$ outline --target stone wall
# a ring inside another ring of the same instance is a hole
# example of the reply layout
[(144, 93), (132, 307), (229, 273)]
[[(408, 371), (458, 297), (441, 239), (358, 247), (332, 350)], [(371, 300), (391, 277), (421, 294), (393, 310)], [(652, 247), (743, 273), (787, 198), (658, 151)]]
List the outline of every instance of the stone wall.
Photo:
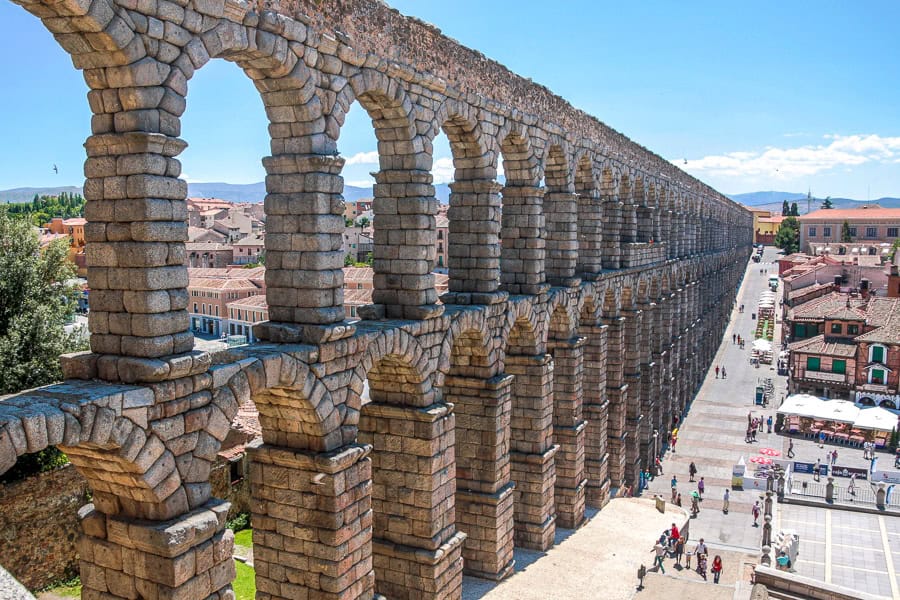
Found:
[(0, 559), (5, 568), (30, 589), (36, 590), (77, 573), (78, 561), (76, 545), (80, 530), (77, 512), (90, 496), (90, 489), (87, 482), (72, 465), (7, 484), (0, 484)]

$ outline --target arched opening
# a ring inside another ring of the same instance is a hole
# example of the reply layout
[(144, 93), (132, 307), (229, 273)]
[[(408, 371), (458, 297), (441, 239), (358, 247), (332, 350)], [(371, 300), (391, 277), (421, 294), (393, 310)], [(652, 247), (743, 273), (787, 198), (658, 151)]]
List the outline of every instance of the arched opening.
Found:
[(465, 574), (497, 581), (512, 572), (513, 564), (513, 486), (510, 482), (510, 430), (512, 377), (501, 373), (502, 363), (498, 351), (483, 328), (460, 323), (460, 332), (453, 338), (449, 370), (444, 379), (443, 396), (446, 402), (453, 404), (456, 421), (455, 437), (456, 473), (456, 528), (467, 536), (463, 551)]
[(577, 162), (575, 176), (575, 190), (577, 197), (577, 227), (578, 249), (578, 263), (576, 271), (580, 275), (592, 278), (603, 269), (603, 224), (604, 218), (600, 187), (594, 175), (593, 167), (590, 155), (585, 153)]
[[(449, 205), (442, 204), (438, 216), (438, 268), (449, 274), (450, 299), (454, 293), (493, 293), (498, 289), (500, 276), (500, 187), (496, 180), (497, 174), (490, 154), (482, 143), (479, 124), (466, 106), (449, 103), (439, 111), (437, 124), (439, 128), (433, 141), (433, 163), (432, 170), (436, 183), (449, 185)], [(452, 157), (441, 155), (449, 149)]]
[(382, 334), (373, 328), (367, 353), (355, 371), (351, 385), (356, 395), (362, 392), (364, 380), (368, 382), (369, 401), (361, 405), (358, 442), (371, 445), (371, 533), (365, 529), (359, 534), (361, 543), (371, 536), (375, 592), (393, 598), (435, 597), (434, 581), (440, 579), (448, 587), (436, 591), (440, 594), (461, 584), (463, 536), (456, 533), (455, 498), (454, 414), (432, 387), (428, 360), (414, 339), (399, 330)]
[(500, 267), (502, 288), (512, 294), (535, 294), (543, 291), (545, 278), (544, 265), (546, 243), (544, 234), (545, 220), (542, 204), (543, 190), (539, 186), (539, 179), (536, 166), (537, 162), (525, 133), (517, 131), (511, 131), (500, 136), (500, 152), (503, 163), (505, 183), (502, 192), (501, 243)]
[(177, 161), (184, 167), (179, 177), (187, 183), (187, 238), (185, 242), (185, 264), (188, 269), (188, 312), (191, 332), (197, 340), (227, 341), (231, 346), (255, 342), (254, 326), (268, 319), (268, 306), (265, 300), (265, 252), (266, 226), (264, 170), (262, 159), (270, 152), (266, 133), (269, 123), (260, 93), (239, 66), (228, 60), (212, 60), (195, 72), (189, 83), (188, 100), (181, 118), (183, 138), (189, 142)]
[(560, 303), (554, 309), (550, 317), (548, 341), (548, 350), (553, 359), (552, 387), (553, 391), (553, 441), (559, 448), (555, 456), (556, 479), (555, 486), (557, 521), (558, 526), (569, 529), (576, 529), (584, 521), (586, 483), (585, 474), (585, 444), (586, 424), (583, 418), (584, 353), (586, 338), (576, 335), (577, 321), (566, 306)]
[(549, 147), (543, 166), (546, 187), (543, 204), (546, 224), (547, 250), (545, 262), (548, 282), (552, 285), (571, 286), (579, 281), (575, 279), (578, 256), (578, 208), (567, 153), (562, 144), (554, 144)]

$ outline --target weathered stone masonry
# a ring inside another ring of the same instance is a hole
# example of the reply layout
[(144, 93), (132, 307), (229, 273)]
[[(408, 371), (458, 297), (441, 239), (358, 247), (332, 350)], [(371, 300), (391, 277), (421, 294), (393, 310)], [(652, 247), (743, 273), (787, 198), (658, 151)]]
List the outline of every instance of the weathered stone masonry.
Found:
[[(513, 545), (543, 549), (552, 545), (556, 526), (580, 526), (586, 505), (603, 507), (613, 489), (634, 482), (691, 400), (724, 329), (751, 241), (751, 218), (742, 208), (553, 94), (443, 36), (436, 29), (369, 0), (266, 3), (266, 10), (238, 0), (14, 0), (43, 21), (85, 76), (93, 118), (85, 165), (91, 352), (62, 358), (67, 382), (5, 398), (0, 403), (0, 471), (11, 467), (17, 456), (55, 444), (64, 449), (92, 487), (94, 503), (82, 509), (81, 573), (86, 598), (230, 598), (232, 537), (223, 527), (228, 507), (210, 496), (209, 469), (240, 403), (252, 398), (259, 410), (264, 439), (252, 452), (251, 480), (258, 598), (459, 598), (463, 571), (498, 579), (513, 571)], [(266, 157), (267, 293), (271, 321), (258, 327), (259, 344), (214, 355), (194, 350), (187, 312), (185, 181), (180, 180), (180, 122), (193, 72), (217, 57), (236, 62), (259, 89), (270, 122), (271, 156)], [(355, 324), (342, 321), (342, 163), (337, 142), (347, 111), (356, 101), (369, 113), (377, 137), (380, 165), (375, 187), (375, 301)], [(432, 183), (432, 139), (442, 129), (450, 139), (456, 173), (451, 196), (450, 292), (438, 302), (433, 281), (436, 200)], [(502, 156), (506, 182), (496, 182)]]

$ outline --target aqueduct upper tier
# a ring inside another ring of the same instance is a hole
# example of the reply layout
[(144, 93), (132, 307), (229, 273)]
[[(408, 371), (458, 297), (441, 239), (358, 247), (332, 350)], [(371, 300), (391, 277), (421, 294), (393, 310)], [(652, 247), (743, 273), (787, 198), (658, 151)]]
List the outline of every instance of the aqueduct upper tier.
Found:
[[(82, 512), (81, 571), (85, 598), (229, 598), (234, 572), (223, 504), (210, 497), (209, 470), (240, 402), (256, 402), (264, 439), (252, 452), (254, 548), (258, 598), (459, 598), (463, 571), (498, 580), (513, 571), (513, 545), (544, 549), (553, 543), (555, 527), (579, 527), (587, 504), (602, 508), (612, 491), (635, 481), (694, 394), (722, 335), (751, 244), (751, 215), (741, 207), (543, 88), (447, 38), (434, 28), (369, 0), (250, 4), (235, 0), (14, 0), (44, 23), (86, 78), (93, 117), (85, 164), (91, 352), (63, 357), (66, 383), (17, 394), (0, 402), (0, 472), (22, 454), (60, 445), (92, 485), (94, 502)], [(271, 155), (262, 159), (266, 172), (266, 294), (271, 321), (258, 327), (263, 343), (215, 354), (195, 350), (187, 316), (186, 189), (177, 157), (188, 143), (178, 137), (192, 75), (212, 59), (232, 60), (254, 81), (268, 114)], [(375, 185), (375, 301), (356, 323), (345, 321), (342, 298), (342, 163), (337, 144), (347, 110), (356, 102), (368, 112), (377, 137), (380, 166)], [(442, 130), (450, 140), (455, 172), (450, 201), (449, 292), (439, 299), (434, 289), (435, 233), (432, 140)]]

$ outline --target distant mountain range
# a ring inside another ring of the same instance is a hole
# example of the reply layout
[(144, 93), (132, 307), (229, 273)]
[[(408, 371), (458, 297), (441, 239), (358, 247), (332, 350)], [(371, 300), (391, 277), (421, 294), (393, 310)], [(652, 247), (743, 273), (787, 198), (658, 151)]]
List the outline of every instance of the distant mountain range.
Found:
[[(745, 206), (763, 210), (768, 210), (776, 214), (781, 214), (783, 201), (787, 199), (789, 203), (797, 202), (800, 215), (820, 209), (824, 198), (813, 198), (808, 206), (806, 193), (779, 192), (775, 191), (767, 191), (728, 195), (731, 199)], [(884, 208), (900, 208), (900, 198), (886, 197), (867, 201), (845, 198), (831, 197), (833, 207), (842, 209), (853, 208), (868, 204), (877, 204)]]
[[(249, 184), (232, 184), (217, 182), (210, 183), (188, 183), (188, 193), (189, 197), (219, 198), (235, 202), (245, 203), (258, 203), (264, 200), (266, 193), (264, 182)], [(19, 202), (30, 202), (35, 194), (42, 195), (57, 195), (62, 192), (73, 193), (82, 193), (82, 188), (73, 186), (64, 187), (28, 188), (18, 188), (6, 190), (0, 190), (0, 203)], [(343, 194), (346, 201), (353, 202), (372, 197), (372, 189), (368, 188), (345, 185)], [(448, 184), (439, 184), (435, 186), (436, 196), (441, 203), (448, 204), (450, 191)]]
[[(188, 194), (192, 197), (219, 198), (236, 202), (260, 203), (266, 195), (264, 182), (249, 184), (231, 184), (219, 182), (209, 183), (188, 183)], [(780, 214), (783, 200), (797, 203), (802, 215), (807, 212), (806, 193), (771, 191), (755, 192), (729, 195), (731, 199), (745, 206), (767, 210)], [(30, 202), (35, 195), (57, 195), (62, 192), (73, 193), (82, 193), (82, 188), (74, 186), (33, 188), (32, 187), (0, 190), (0, 203), (15, 202)], [(344, 194), (345, 200), (353, 202), (372, 197), (372, 188), (345, 185)], [(844, 198), (831, 198), (835, 208), (851, 208), (866, 203), (859, 200)], [(441, 203), (448, 204), (450, 191), (448, 184), (439, 184), (435, 186), (436, 196)], [(900, 208), (900, 198), (887, 197), (870, 201), (886, 208)], [(813, 199), (809, 208), (813, 210), (820, 208), (822, 199)]]

